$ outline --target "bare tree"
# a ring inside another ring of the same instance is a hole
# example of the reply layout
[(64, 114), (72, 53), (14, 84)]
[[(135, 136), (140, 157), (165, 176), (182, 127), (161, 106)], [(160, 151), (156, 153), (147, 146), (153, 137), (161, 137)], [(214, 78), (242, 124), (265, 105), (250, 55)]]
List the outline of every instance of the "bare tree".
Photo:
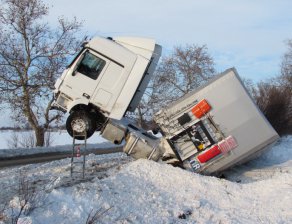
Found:
[(156, 90), (155, 92), (156, 101), (163, 100), (162, 104), (166, 105), (171, 102), (185, 95), (196, 88), (200, 86), (212, 77), (213, 77), (215, 69), (214, 68), (214, 63), (212, 58), (207, 51), (207, 47), (205, 45), (201, 46), (193, 45), (187, 45), (184, 47), (175, 47), (173, 52), (170, 56), (163, 58), (156, 75), (153, 81), (153, 86)]
[(283, 57), (281, 65), (281, 74), (280, 79), (281, 77), (281, 83), (284, 89), (284, 90), (288, 97), (287, 102), (287, 106), (286, 104), (287, 110), (287, 117), (289, 120), (290, 121), (286, 124), (288, 127), (287, 133), (292, 134), (292, 39), (291, 39), (287, 41), (287, 50)]
[(268, 80), (262, 82), (257, 85), (253, 92), (255, 101), (266, 117), (278, 133), (281, 135), (292, 134), (292, 40), (290, 40), (286, 43), (288, 48), (286, 53), (284, 54), (281, 65), (281, 71), (280, 76), (276, 76), (275, 78)]
[(0, 89), (1, 91), (0, 102), (7, 102), (13, 112), (14, 119), (19, 123), (23, 123), (27, 121), (33, 129), (36, 137), (36, 146), (44, 146), (44, 135), (46, 130), (52, 122), (58, 120), (62, 114), (56, 112), (52, 113), (49, 109), (53, 98), (52, 93), (53, 86), (57, 75), (61, 73), (68, 61), (68, 56), (74, 55), (80, 45), (80, 40), (76, 37), (76, 33), (80, 28), (81, 24), (75, 18), (71, 21), (62, 18), (58, 18), (59, 26), (55, 29), (50, 28), (48, 24), (43, 21), (48, 14), (48, 7), (40, 0), (1, 0), (0, 19)]
[(283, 82), (284, 82), (283, 84), (289, 88), (292, 93), (292, 39), (291, 39), (287, 41), (287, 48), (288, 48), (286, 52), (283, 57), (281, 65), (281, 77)]
[(288, 89), (283, 87), (276, 84), (277, 80), (274, 79), (262, 82), (257, 85), (257, 91), (255, 95), (255, 99), (257, 104), (263, 113), (275, 129), (280, 135), (284, 135), (292, 132), (291, 111), (289, 108), (291, 107), (291, 94), (289, 94)]
[(54, 142), (54, 134), (52, 130), (50, 129), (49, 128), (46, 132), (45, 137), (45, 146), (47, 147), (52, 146), (52, 145)]
[(6, 140), (8, 148), (10, 149), (14, 149), (19, 147), (20, 146), (19, 143), (19, 136), (17, 132), (15, 131), (13, 131), (10, 137), (11, 138), (9, 138)]
[[(6, 140), (8, 148), (11, 149), (20, 148), (18, 147), (25, 148), (33, 148), (35, 145), (35, 136), (32, 131), (21, 132), (13, 131), (10, 137)], [(46, 134), (46, 138), (48, 134), (48, 132), (47, 131)], [(47, 138), (46, 140), (45, 138), (45, 144), (46, 142)], [(47, 146), (49, 145), (44, 145)]]
[(208, 52), (206, 45), (201, 46), (195, 45), (187, 45), (183, 47), (175, 47), (172, 53), (168, 56), (162, 58), (160, 63), (149, 85), (137, 110), (138, 123), (143, 127), (151, 115), (163, 107), (192, 91), (200, 86), (213, 77), (215, 72), (213, 59)]

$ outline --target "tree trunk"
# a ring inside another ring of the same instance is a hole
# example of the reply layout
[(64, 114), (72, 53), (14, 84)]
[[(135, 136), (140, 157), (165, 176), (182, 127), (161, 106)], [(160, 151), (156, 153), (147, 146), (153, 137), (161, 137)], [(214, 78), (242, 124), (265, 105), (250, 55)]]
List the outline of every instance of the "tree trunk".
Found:
[(45, 129), (41, 127), (37, 127), (34, 131), (35, 131), (36, 142), (36, 146), (44, 146), (44, 142), (45, 144), (44, 139), (45, 133)]

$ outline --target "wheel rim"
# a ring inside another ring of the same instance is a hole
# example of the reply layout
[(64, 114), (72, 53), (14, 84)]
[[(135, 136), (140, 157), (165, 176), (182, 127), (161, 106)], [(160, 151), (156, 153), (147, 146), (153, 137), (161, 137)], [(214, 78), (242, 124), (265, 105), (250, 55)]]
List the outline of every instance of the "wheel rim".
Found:
[(76, 119), (71, 122), (71, 126), (73, 131), (81, 133), (81, 132), (85, 132), (86, 131), (88, 126), (88, 122), (87, 122), (84, 120), (80, 118)]

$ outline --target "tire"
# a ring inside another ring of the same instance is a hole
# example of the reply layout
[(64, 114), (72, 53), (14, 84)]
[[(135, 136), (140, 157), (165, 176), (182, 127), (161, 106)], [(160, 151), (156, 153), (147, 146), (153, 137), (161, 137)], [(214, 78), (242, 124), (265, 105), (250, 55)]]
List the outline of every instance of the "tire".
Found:
[(67, 119), (66, 124), (66, 128), (68, 133), (72, 138), (73, 136), (73, 127), (75, 127), (75, 138), (79, 140), (84, 140), (84, 138), (83, 136), (79, 136), (77, 135), (82, 135), (86, 130), (86, 137), (87, 139), (91, 137), (93, 135), (97, 128), (96, 122), (94, 118), (93, 114), (87, 112), (82, 110), (72, 111)]
[(96, 112), (98, 113), (93, 113), (95, 112), (91, 113), (92, 117), (93, 117), (95, 122), (96, 122), (96, 131), (100, 131), (103, 129), (105, 122), (106, 124), (106, 119), (104, 115), (100, 113)]

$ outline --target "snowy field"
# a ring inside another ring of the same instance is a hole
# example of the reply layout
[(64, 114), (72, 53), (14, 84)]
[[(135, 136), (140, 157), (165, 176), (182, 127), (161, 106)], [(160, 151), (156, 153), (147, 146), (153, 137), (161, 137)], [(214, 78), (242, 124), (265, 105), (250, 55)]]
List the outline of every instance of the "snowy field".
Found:
[(36, 192), (20, 217), (18, 223), (28, 224), (35, 223), (53, 224), (58, 223), (70, 224), (91, 223), (86, 221), (95, 219), (95, 223), (233, 223), (292, 223), (292, 136), (283, 138), (259, 158), (246, 164), (231, 169), (225, 173), (226, 179), (203, 176), (164, 164), (145, 160), (133, 160), (122, 153), (97, 156), (92, 154), (87, 157), (85, 181), (77, 177), (70, 179), (70, 159), (65, 159), (48, 163), (35, 164), (0, 170), (1, 186), (0, 198), (1, 202), (0, 213), (0, 220), (6, 217), (16, 216), (20, 205), (24, 203), (23, 197), (18, 186), (20, 180), (30, 186)]
[[(9, 149), (9, 142), (13, 141), (13, 135), (16, 133), (20, 141), (24, 139), (29, 139), (31, 135), (32, 137), (34, 133), (27, 131), (18, 132), (10, 131), (0, 131), (0, 150), (3, 149)], [(70, 135), (68, 134), (66, 130), (63, 130), (59, 131), (51, 132), (50, 140), (51, 142), (51, 146), (68, 145), (72, 144), (72, 139)], [(99, 132), (96, 132), (92, 137), (88, 139), (88, 143), (90, 144), (94, 144), (106, 142), (108, 141), (99, 135)]]

